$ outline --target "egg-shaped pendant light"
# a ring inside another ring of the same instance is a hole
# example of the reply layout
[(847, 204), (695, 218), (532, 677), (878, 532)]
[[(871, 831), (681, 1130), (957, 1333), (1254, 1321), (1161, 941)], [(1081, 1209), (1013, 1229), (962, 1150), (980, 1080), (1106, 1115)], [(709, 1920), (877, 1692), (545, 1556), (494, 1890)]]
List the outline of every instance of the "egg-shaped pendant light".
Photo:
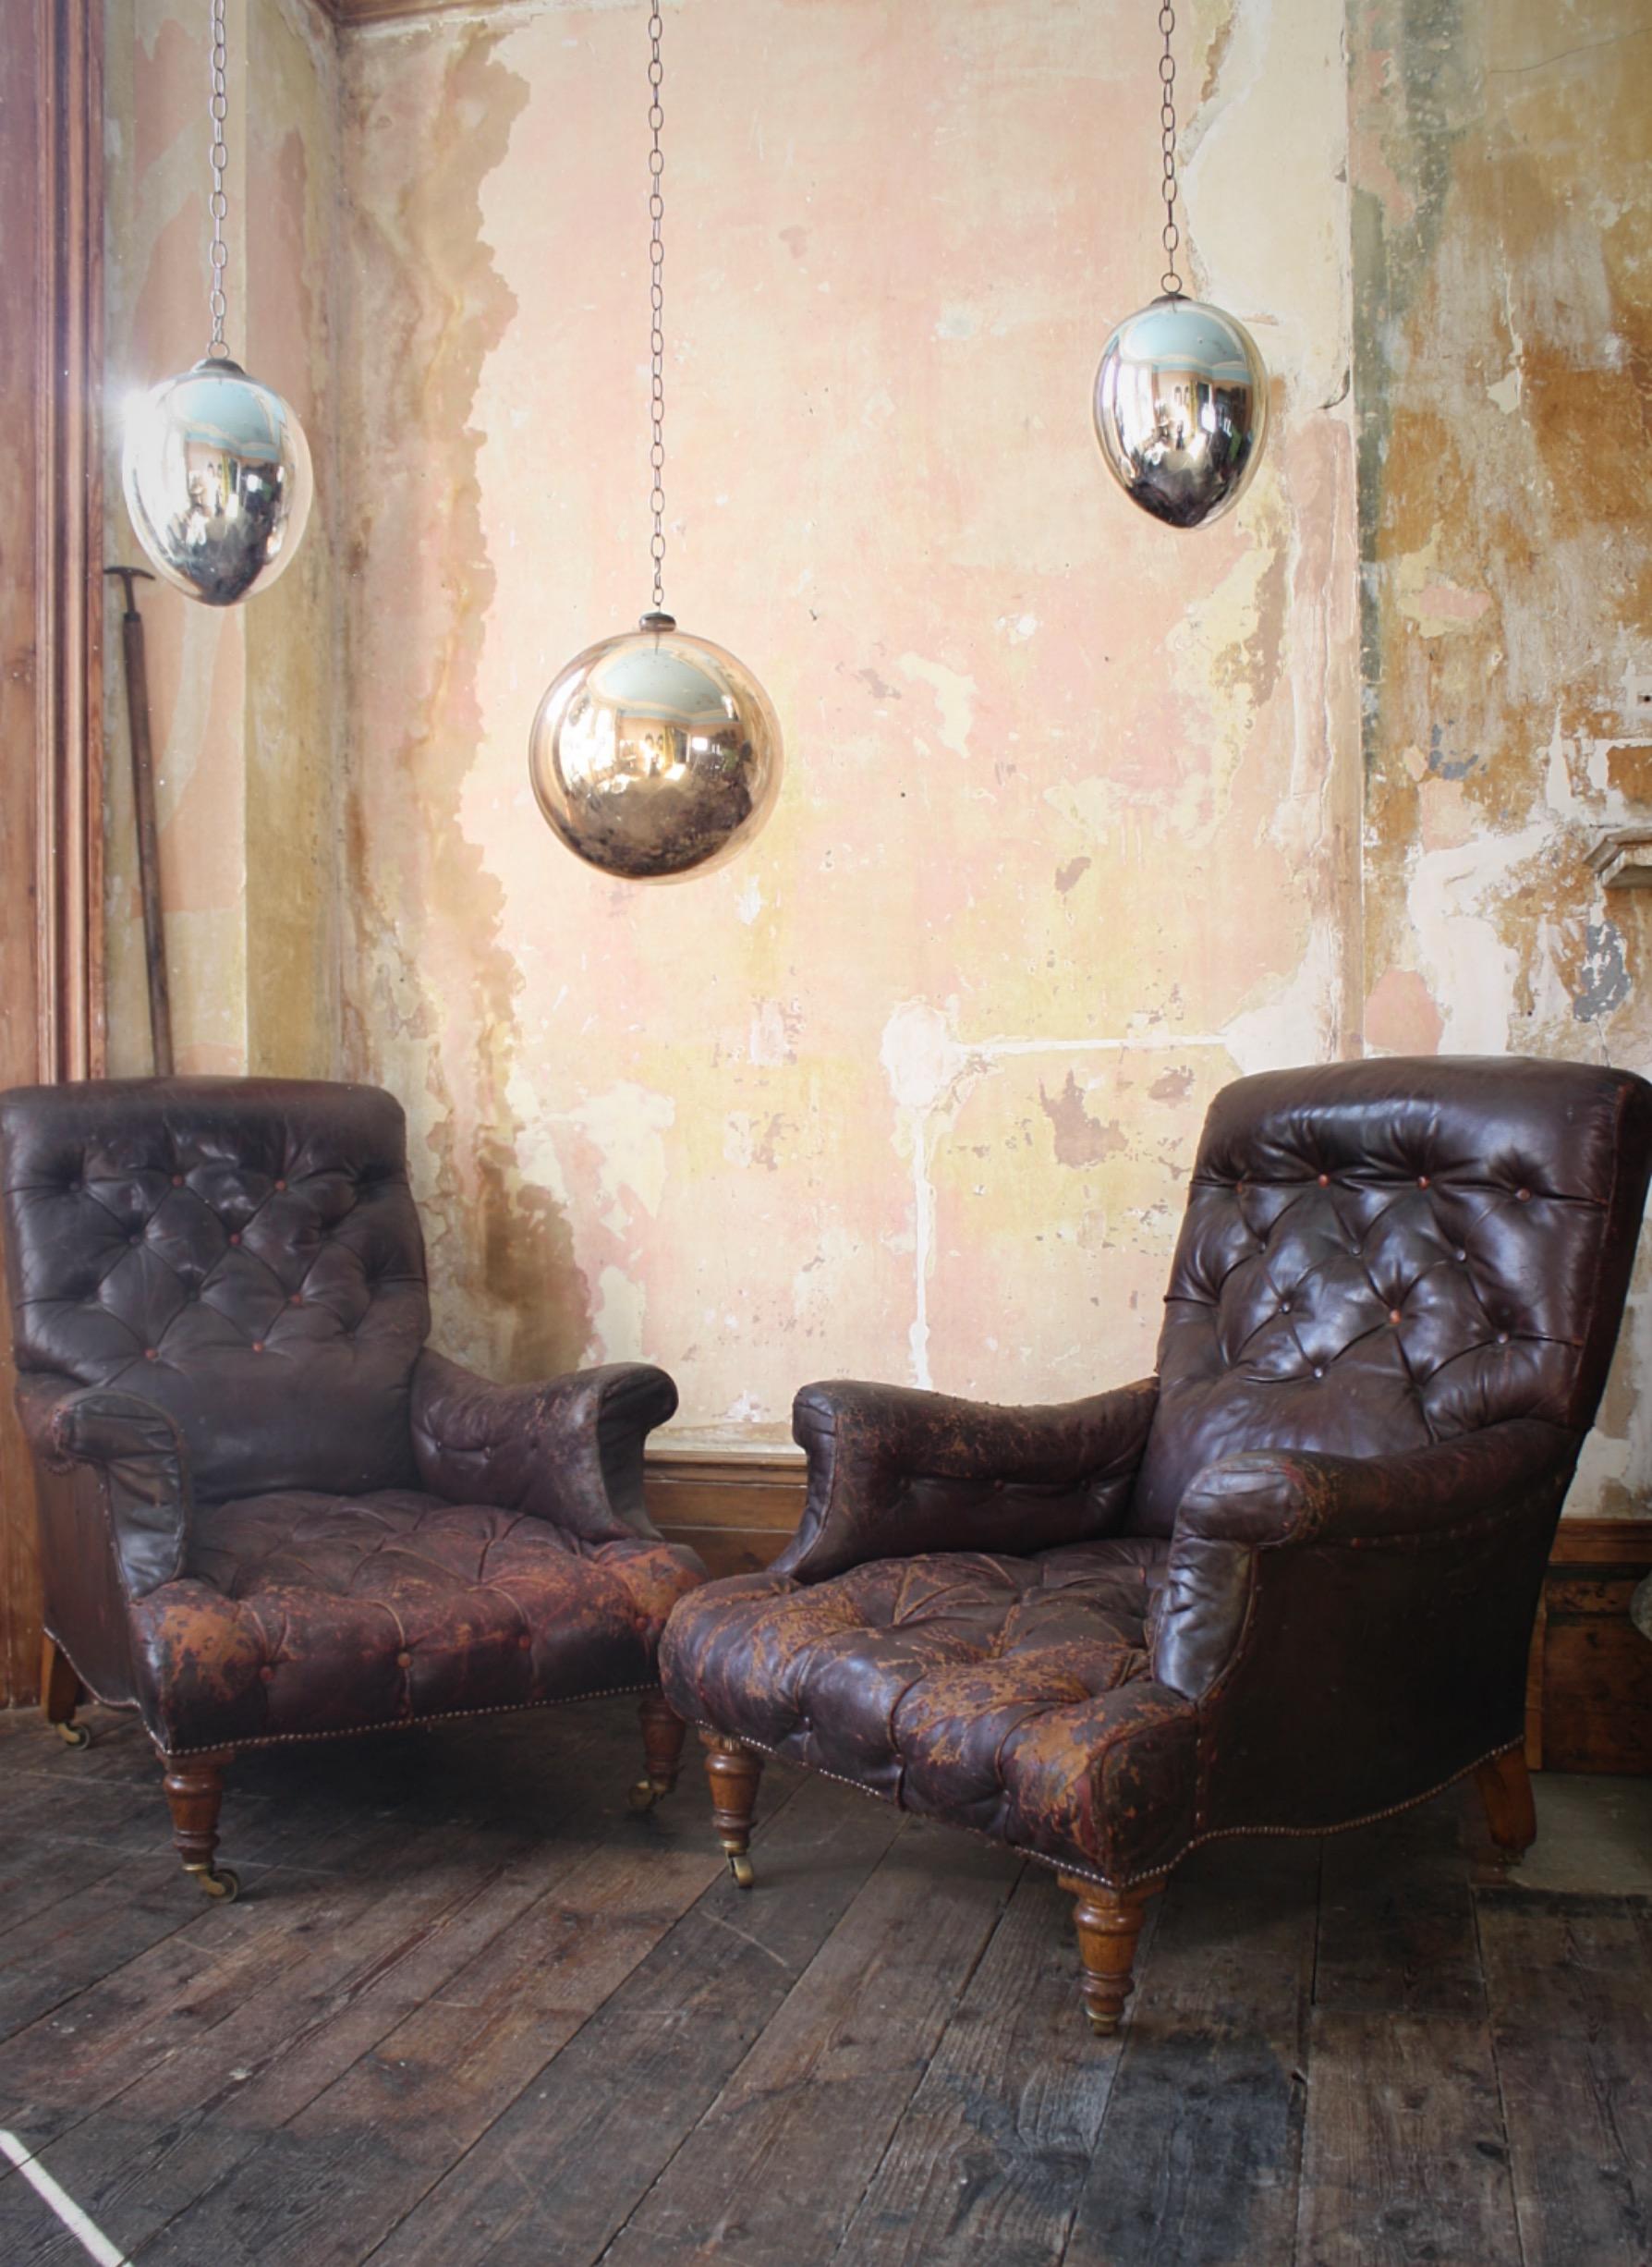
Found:
[(212, 338), (206, 356), (192, 368), (159, 384), (130, 405), (125, 418), (122, 467), (125, 496), (135, 533), (161, 577), (196, 600), (213, 606), (229, 606), (271, 586), (292, 561), (304, 533), (314, 492), (310, 450), (299, 420), (281, 395), (251, 377), (229, 357), (225, 342), (225, 243), (227, 91), (224, 0), (211, 0), (212, 55)]
[(750, 670), (722, 647), (681, 630), (664, 606), (663, 292), (661, 14), (656, 6), (649, 20), (650, 282), (652, 604), (634, 631), (610, 637), (582, 651), (557, 674), (540, 702), (529, 737), (529, 776), (541, 811), (558, 838), (583, 860), (606, 873), (631, 880), (667, 880), (723, 861), (750, 839), (765, 820), (779, 791), (782, 737), (771, 703)]
[(1175, 267), (1181, 235), (1176, 221), (1173, 6), (1162, 0), (1158, 19), (1164, 44), (1160, 64), (1165, 271), (1160, 296), (1119, 324), (1106, 342), (1095, 381), (1093, 406), (1097, 434), (1107, 466), (1131, 500), (1160, 521), (1182, 529), (1208, 525), (1235, 505), (1259, 460), (1267, 430), (1268, 377), (1261, 357), (1245, 325), (1223, 311), (1186, 297)]

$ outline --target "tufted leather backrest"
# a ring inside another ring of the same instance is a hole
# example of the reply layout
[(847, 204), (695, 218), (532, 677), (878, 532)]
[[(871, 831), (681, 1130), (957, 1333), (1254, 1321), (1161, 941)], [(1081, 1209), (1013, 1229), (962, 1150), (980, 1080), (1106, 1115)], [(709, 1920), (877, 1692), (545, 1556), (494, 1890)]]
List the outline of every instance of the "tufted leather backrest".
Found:
[(79, 1385), (115, 1386), (163, 1406), (181, 1425), (199, 1500), (292, 1487), (344, 1492), (412, 1480), (408, 1381), (430, 1326), (421, 1235), (407, 1176), (405, 1118), (394, 1097), (370, 1087), (273, 1079), (180, 1079), (73, 1083), (0, 1095), (0, 1162), (7, 1270), (18, 1371), (55, 1372)]
[(1614, 1346), (1652, 1164), (1652, 1087), (1631, 1073), (1552, 1060), (1430, 1057), (1343, 1063), (1245, 1078), (1217, 1095), (1204, 1128), (1173, 1266), (1160, 1347), (1160, 1396), (1129, 1519), (1135, 1532), (1169, 1534), (1184, 1489), (1204, 1466), (1236, 1450), (1286, 1448), (1362, 1456), (1421, 1447), (1513, 1417), (1535, 1417), (1583, 1432), (1592, 1420)]

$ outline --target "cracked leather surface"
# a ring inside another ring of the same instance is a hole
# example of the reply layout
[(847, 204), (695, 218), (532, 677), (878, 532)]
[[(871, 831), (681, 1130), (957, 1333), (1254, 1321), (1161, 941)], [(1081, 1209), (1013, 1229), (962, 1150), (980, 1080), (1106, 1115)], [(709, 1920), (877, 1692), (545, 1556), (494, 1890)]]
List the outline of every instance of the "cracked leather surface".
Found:
[(614, 1365), (534, 1385), (496, 1386), (430, 1351), (422, 1237), (407, 1179), (403, 1112), (373, 1088), (266, 1079), (73, 1083), (0, 1096), (0, 1166), (21, 1409), (39, 1470), (47, 1623), (101, 1698), (140, 1705), (152, 1734), (168, 1750), (363, 1729), (435, 1714), (521, 1706), (651, 1682), (659, 1632), (674, 1599), (704, 1575), (694, 1554), (662, 1543), (641, 1504), (642, 1441), (676, 1406), (671, 1380), (647, 1365)]
[(1415, 1801), (1522, 1734), (1525, 1651), (1553, 1530), (1615, 1344), (1652, 1165), (1652, 1086), (1620, 1070), (1519, 1059), (1391, 1058), (1266, 1074), (1233, 1083), (1214, 1099), (1191, 1178), (1153, 1382), (1059, 1409), (1008, 1411), (860, 1383), (805, 1388), (794, 1427), (811, 1461), (809, 1508), (794, 1546), (770, 1575), (708, 1585), (676, 1609), (661, 1653), (663, 1686), (681, 1714), (1112, 1883), (1142, 1878), (1211, 1832), (1317, 1832)]

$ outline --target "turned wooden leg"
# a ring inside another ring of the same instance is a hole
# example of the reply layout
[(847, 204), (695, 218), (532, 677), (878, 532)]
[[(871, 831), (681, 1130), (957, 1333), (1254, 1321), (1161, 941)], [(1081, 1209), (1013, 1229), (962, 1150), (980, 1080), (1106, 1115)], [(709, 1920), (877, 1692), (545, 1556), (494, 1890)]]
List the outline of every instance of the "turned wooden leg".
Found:
[(646, 1758), (646, 1775), (632, 1787), (631, 1801), (634, 1809), (646, 1810), (660, 1798), (670, 1793), (676, 1784), (686, 1727), (659, 1692), (645, 1693), (638, 1707)]
[(1536, 1838), (1537, 1825), (1530, 1777), (1522, 1749), (1515, 1748), (1480, 1764), (1474, 1776), (1485, 1810), (1491, 1838), (1507, 1865), (1517, 1864)]
[(42, 1709), (47, 1722), (55, 1727), (66, 1744), (78, 1749), (89, 1746), (91, 1736), (85, 1726), (74, 1723), (76, 1710), (85, 1691), (67, 1654), (48, 1633), (43, 1636), (41, 1672)]
[(164, 1783), (172, 1815), (175, 1841), (187, 1873), (195, 1877), (209, 1895), (228, 1902), (238, 1895), (239, 1879), (231, 1870), (214, 1866), (225, 1771), (233, 1759), (233, 1749), (167, 1760)]
[(1075, 1920), (1083, 1971), (1082, 1998), (1090, 2025), (1097, 2035), (1109, 2036), (1117, 2030), (1126, 2000), (1134, 1988), (1132, 1971), (1148, 1901), (1164, 1887), (1163, 1876), (1118, 1893), (1073, 1876), (1060, 1876), (1060, 1885), (1076, 1898)]
[(762, 1758), (731, 1738), (703, 1731), (701, 1736), (706, 1750), (705, 1764), (712, 1799), (714, 1824), (736, 1883), (744, 1889), (752, 1886), (754, 1875), (748, 1854), (750, 1832), (762, 1768)]

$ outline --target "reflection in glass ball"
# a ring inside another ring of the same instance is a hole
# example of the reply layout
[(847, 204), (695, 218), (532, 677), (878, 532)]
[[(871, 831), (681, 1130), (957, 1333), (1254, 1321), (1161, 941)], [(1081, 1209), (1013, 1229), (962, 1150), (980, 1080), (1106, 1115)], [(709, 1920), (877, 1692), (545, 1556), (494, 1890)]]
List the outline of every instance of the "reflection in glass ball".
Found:
[(1172, 295), (1160, 298), (1119, 325), (1106, 343), (1094, 386), (1096, 431), (1108, 466), (1131, 499), (1154, 517), (1181, 529), (1209, 524), (1235, 504), (1260, 457), (1268, 420), (1268, 379), (1261, 357), (1248, 331), (1236, 319), (1208, 304)]
[(782, 758), (779, 725), (763, 689), (735, 657), (711, 642), (680, 631), (668, 615), (649, 615), (636, 632), (609, 639), (580, 652), (553, 680), (540, 703), (530, 737), (529, 774), (542, 813), (565, 844), (588, 863), (624, 879), (665, 879), (718, 862), (758, 832), (778, 794)]
[(310, 458), (302, 427), (285, 401), (225, 358), (209, 359), (155, 386), (129, 406), (124, 425), (123, 485), (134, 530), (153, 566), (165, 579), (204, 603), (225, 607), (269, 587), (290, 563), (303, 536), (314, 492)]

